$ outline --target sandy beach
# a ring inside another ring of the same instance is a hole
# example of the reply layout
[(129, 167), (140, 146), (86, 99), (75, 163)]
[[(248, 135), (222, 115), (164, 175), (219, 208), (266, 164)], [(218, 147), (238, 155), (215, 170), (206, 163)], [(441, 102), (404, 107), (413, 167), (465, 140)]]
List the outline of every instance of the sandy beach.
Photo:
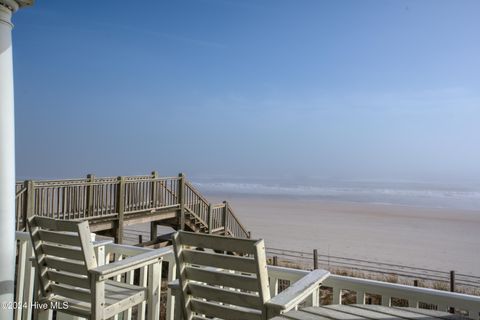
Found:
[(327, 201), (304, 198), (233, 195), (223, 196), (209, 195), (210, 199), (217, 201), (228, 200), (240, 219), (252, 233), (253, 237), (264, 238), (268, 247), (306, 251), (316, 248), (320, 254), (326, 254), (384, 262), (388, 262), (448, 271), (453, 270), (463, 273), (480, 275), (480, 255), (478, 251), (480, 247), (480, 212), (460, 210), (424, 208), (390, 205)]
[[(480, 212), (464, 210), (440, 209), (393, 205), (320, 200), (302, 197), (231, 195), (208, 194), (208, 198), (214, 203), (219, 203), (224, 200), (228, 201), (246, 228), (251, 231), (254, 238), (264, 238), (268, 247), (309, 252), (314, 249), (318, 250), (319, 254), (363, 259), (445, 271), (454, 270), (459, 273), (480, 275), (480, 257), (478, 253), (480, 246)], [(129, 226), (126, 231), (131, 235), (135, 234), (135, 230), (140, 230), (146, 234), (149, 229), (148, 225)], [(159, 233), (172, 232), (169, 228), (159, 226)]]

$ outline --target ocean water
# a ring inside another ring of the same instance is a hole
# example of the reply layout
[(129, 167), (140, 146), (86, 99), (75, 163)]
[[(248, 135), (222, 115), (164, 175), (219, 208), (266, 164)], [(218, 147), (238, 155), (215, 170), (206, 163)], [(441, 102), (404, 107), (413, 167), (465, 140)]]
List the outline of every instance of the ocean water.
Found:
[(193, 179), (194, 183), (199, 189), (208, 194), (217, 194), (271, 196), (276, 196), (317, 199), (382, 204), (388, 204), (434, 208), (443, 208), (465, 210), (474, 210), (480, 212), (480, 184), (472, 183), (460, 183), (456, 184), (446, 183), (419, 182), (405, 181), (368, 181), (350, 180), (350, 181), (309, 180), (302, 183), (294, 183), (287, 180), (273, 180), (221, 179), (202, 179)]

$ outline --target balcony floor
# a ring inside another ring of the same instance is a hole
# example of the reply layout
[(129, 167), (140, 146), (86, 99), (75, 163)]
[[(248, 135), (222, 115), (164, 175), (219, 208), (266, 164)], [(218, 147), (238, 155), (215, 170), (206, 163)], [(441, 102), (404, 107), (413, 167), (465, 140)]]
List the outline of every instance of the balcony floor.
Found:
[(291, 311), (282, 316), (277, 316), (271, 320), (333, 320), (360, 320), (364, 319), (387, 320), (399, 319), (424, 320), (446, 320), (465, 319), (467, 318), (448, 313), (432, 310), (412, 308), (403, 308), (387, 307), (375, 305), (328, 305), (320, 307), (311, 307), (303, 308), (299, 310)]

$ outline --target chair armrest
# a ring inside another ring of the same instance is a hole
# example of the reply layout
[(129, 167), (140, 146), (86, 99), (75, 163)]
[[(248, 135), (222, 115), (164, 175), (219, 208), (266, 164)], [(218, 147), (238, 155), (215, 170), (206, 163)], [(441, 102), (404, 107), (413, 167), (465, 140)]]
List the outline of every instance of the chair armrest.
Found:
[(180, 290), (180, 286), (179, 281), (178, 279), (168, 283), (168, 288), (171, 289), (172, 293), (175, 294)]
[(107, 244), (112, 243), (113, 243), (113, 240), (100, 240), (92, 242), (94, 248), (107, 245)]
[(99, 280), (105, 280), (114, 276), (152, 264), (153, 264), (163, 259), (164, 252), (157, 250), (153, 250), (148, 252), (147, 252), (133, 256), (127, 258), (113, 263), (103, 265), (89, 270), (90, 274), (95, 277)]
[(322, 281), (326, 279), (331, 273), (325, 270), (318, 269), (311, 272), (296, 282), (276, 296), (266, 302), (267, 309), (274, 315), (277, 315), (284, 311), (288, 311), (300, 303), (317, 289)]

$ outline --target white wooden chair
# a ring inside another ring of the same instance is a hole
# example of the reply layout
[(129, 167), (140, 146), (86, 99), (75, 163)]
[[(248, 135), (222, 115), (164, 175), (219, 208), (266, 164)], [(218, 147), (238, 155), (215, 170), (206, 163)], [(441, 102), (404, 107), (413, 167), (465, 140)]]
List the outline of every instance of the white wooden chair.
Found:
[[(63, 313), (95, 320), (107, 319), (147, 300), (147, 311), (149, 320), (159, 320), (159, 283), (161, 253), (155, 250), (98, 267), (91, 238), (88, 221), (65, 221), (36, 216), (27, 220), (35, 255), (34, 264), (36, 268), (39, 281), (40, 296), (38, 302), (42, 304), (46, 303), (50, 306), (61, 306), (68, 304), (68, 308), (59, 310)], [(113, 279), (126, 272), (148, 266), (148, 286), (144, 287), (123, 283)]]
[[(243, 239), (179, 231), (173, 237), (174, 252), (177, 264), (178, 280), (169, 285), (176, 297), (176, 312), (179, 308), (183, 313), (183, 319), (192, 320), (199, 320), (212, 318), (234, 320), (264, 320), (292, 309), (318, 289), (321, 282), (330, 274), (326, 270), (315, 270), (273, 298), (270, 297), (264, 241), (260, 240)], [(182, 318), (181, 314), (177, 313), (175, 319)]]

